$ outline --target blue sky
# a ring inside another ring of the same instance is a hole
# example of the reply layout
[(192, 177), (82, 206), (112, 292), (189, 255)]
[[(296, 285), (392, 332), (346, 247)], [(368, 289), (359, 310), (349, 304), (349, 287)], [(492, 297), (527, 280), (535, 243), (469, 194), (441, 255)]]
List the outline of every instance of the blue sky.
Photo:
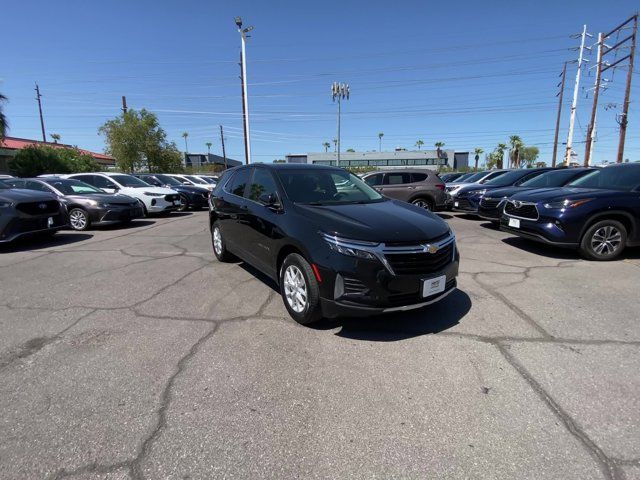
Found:
[[(234, 1), (154, 0), (87, 2), (26, 0), (6, 2), (2, 11), (4, 44), (0, 73), (0, 91), (10, 99), (5, 109), (11, 124), (10, 136), (41, 138), (33, 82), (40, 84), (47, 133), (60, 133), (63, 142), (102, 152), (104, 144), (96, 129), (106, 120), (120, 114), (120, 95), (126, 95), (130, 108), (146, 108), (156, 113), (170, 138), (183, 150), (182, 131), (189, 132), (189, 151), (206, 152), (205, 141), (213, 142), (212, 152), (220, 153), (218, 124), (225, 125), (228, 156), (239, 159), (243, 158), (240, 88), (238, 77), (239, 36), (232, 19), (241, 14), (246, 24), (256, 26), (248, 45), (248, 73), (254, 161), (271, 161), (288, 153), (322, 151), (322, 143), (336, 137), (335, 107), (329, 95), (332, 81), (349, 82), (353, 96), (343, 107), (342, 148), (378, 149), (378, 132), (384, 132), (383, 148), (412, 147), (419, 138), (429, 147), (437, 140), (456, 150), (491, 149), (512, 134), (519, 134), (527, 144), (539, 146), (542, 160), (550, 159), (556, 111), (556, 86), (563, 61), (575, 58), (578, 41), (569, 37), (587, 23), (589, 32), (608, 31), (633, 13), (638, 3), (620, 0), (615, 2), (577, 1), (460, 1), (454, 2), (365, 0), (336, 2), (286, 1)], [(615, 117), (623, 98), (626, 70), (615, 71), (610, 88), (601, 96), (595, 162), (616, 157), (618, 133)], [(640, 160), (638, 93), (640, 78), (635, 74), (625, 157)], [(591, 94), (580, 91), (574, 143), (581, 159), (591, 103)], [(566, 141), (570, 103), (575, 67), (570, 66), (560, 141)], [(583, 75), (583, 87), (592, 87), (593, 75)]]

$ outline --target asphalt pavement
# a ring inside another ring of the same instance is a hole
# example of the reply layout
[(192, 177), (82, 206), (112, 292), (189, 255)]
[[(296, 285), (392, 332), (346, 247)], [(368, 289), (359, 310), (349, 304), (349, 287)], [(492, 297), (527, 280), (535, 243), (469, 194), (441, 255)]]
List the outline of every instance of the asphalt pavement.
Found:
[(109, 227), (83, 233), (62, 232), (53, 239), (0, 249), (0, 479), (64, 478), (83, 479), (339, 478), (640, 479), (640, 250), (630, 251), (619, 261), (604, 263), (583, 261), (574, 252), (538, 245), (513, 237), (465, 216), (443, 215), (455, 230), (462, 256), (458, 290), (438, 304), (419, 311), (367, 319), (327, 321), (314, 328), (300, 327), (288, 317), (274, 285), (247, 265), (218, 263), (212, 254), (206, 211), (134, 221), (128, 228)]

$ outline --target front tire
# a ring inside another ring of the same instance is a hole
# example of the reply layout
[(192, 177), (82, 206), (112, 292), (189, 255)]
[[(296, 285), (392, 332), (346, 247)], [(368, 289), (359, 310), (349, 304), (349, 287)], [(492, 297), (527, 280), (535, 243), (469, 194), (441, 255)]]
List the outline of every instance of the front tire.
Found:
[(228, 262), (232, 261), (237, 258), (226, 249), (226, 243), (223, 238), (222, 233), (220, 226), (220, 222), (216, 220), (211, 227), (212, 245), (214, 253), (219, 262)]
[(72, 208), (69, 212), (69, 223), (72, 229), (76, 231), (83, 231), (87, 230), (90, 226), (90, 219), (88, 213), (84, 209), (80, 208)]
[(322, 316), (320, 305), (320, 300), (318, 283), (310, 265), (300, 254), (292, 253), (285, 258), (280, 271), (280, 289), (284, 304), (291, 317), (297, 322), (303, 325), (309, 325), (319, 320)]
[(183, 194), (180, 194), (180, 205), (177, 210), (179, 212), (183, 212), (189, 209), (190, 205), (189, 204), (189, 200), (187, 196)]
[(608, 261), (617, 258), (625, 248), (627, 239), (627, 231), (623, 224), (615, 220), (604, 220), (596, 223), (587, 229), (582, 238), (579, 250), (584, 257), (591, 260), (602, 261)]

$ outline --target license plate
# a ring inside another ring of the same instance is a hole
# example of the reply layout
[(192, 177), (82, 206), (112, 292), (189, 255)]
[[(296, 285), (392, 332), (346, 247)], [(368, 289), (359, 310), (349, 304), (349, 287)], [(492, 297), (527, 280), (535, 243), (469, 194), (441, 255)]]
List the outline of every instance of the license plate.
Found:
[(50, 228), (54, 226), (54, 221), (53, 217), (48, 217), (47, 222), (47, 228)]
[(458, 207), (459, 206), (459, 202), (455, 201), (457, 202), (454, 202), (454, 207)]
[(422, 296), (427, 297), (444, 291), (446, 284), (446, 275), (442, 276), (423, 280), (422, 289)]
[(520, 220), (518, 219), (513, 218), (509, 218), (508, 225), (510, 227), (516, 228), (520, 228)]

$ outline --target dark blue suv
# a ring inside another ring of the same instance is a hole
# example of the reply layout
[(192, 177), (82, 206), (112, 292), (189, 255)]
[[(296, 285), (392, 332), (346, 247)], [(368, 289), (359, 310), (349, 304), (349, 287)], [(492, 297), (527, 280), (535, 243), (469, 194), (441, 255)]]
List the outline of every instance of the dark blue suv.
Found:
[(526, 181), (534, 178), (548, 171), (552, 170), (552, 168), (537, 168), (535, 169), (517, 169), (508, 171), (481, 184), (473, 184), (464, 186), (457, 191), (454, 200), (453, 210), (471, 214), (477, 214), (481, 198), (486, 194), (493, 190), (510, 186), (516, 186)]
[(610, 260), (616, 258), (628, 246), (640, 246), (640, 164), (619, 164), (596, 169), (571, 182), (565, 188), (532, 190), (514, 195), (507, 200), (501, 220), (501, 229), (523, 237), (555, 245), (578, 249), (585, 258), (596, 260)]

